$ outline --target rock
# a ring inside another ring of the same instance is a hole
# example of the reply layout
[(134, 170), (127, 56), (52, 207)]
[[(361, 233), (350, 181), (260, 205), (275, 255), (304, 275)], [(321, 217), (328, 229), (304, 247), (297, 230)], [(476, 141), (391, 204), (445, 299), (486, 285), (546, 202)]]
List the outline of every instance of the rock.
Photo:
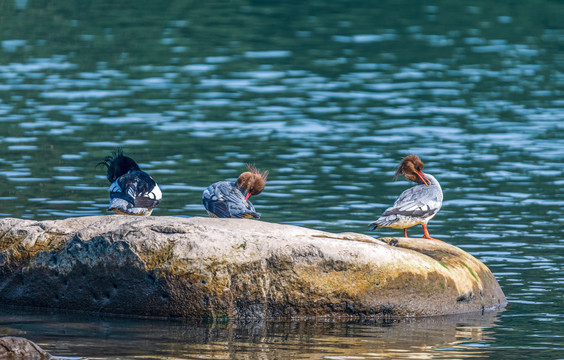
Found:
[[(495, 278), (485, 265), (457, 247), (437, 241), (415, 238), (376, 239), (366, 235), (350, 233), (336, 234), (287, 225), (252, 220), (166, 217), (139, 217), (112, 215), (49, 221), (36, 221), (8, 218), (0, 220), (0, 304), (68, 309), (145, 316), (205, 318), (259, 318), (344, 317), (422, 316), (461, 313), (494, 308), (506, 303), (505, 297)], [(396, 246), (386, 244), (392, 239)]]
[(20, 337), (13, 337), (8, 336), (4, 337), (0, 337), (0, 359), (23, 359), (27, 360), (46, 359), (51, 358), (51, 355), (33, 342), (27, 339)]

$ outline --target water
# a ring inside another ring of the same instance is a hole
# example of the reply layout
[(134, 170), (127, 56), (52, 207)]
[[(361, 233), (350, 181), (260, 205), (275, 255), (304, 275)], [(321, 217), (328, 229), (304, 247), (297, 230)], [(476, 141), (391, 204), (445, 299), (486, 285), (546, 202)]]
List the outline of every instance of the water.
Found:
[(313, 358), (336, 359), (406, 359), (421, 356), (449, 359), (459, 356), (461, 352), (470, 357), (500, 354), (497, 350), (483, 346), (479, 343), (493, 340), (494, 333), (491, 329), (497, 321), (495, 312), (448, 317), (436, 317), (398, 321), (344, 322), (223, 322), (209, 323), (197, 321), (169, 321), (104, 318), (96, 316), (42, 313), (18, 310), (12, 310), (0, 316), (0, 330), (7, 329), (12, 336), (34, 333), (40, 345), (61, 357), (72, 357), (80, 354), (87, 358), (132, 358), (227, 359), (232, 358), (255, 359), (309, 359)]
[[(281, 3), (231, 1), (227, 3), (171, 1), (166, 4), (139, 0), (134, 8), (108, 1), (47, 3), (19, 0), (0, 4), (0, 216), (42, 220), (104, 214), (108, 202), (107, 181), (97, 162), (120, 146), (157, 180), (165, 198), (153, 215), (204, 216), (200, 192), (213, 181), (236, 178), (248, 162), (271, 171), (265, 192), (252, 200), (264, 220), (338, 232), (349, 231), (368, 233), (367, 226), (411, 183), (391, 179), (401, 157), (411, 152), (419, 155), (444, 188), (444, 207), (428, 226), (431, 235), (463, 248), (485, 263), (495, 274), (511, 305), (505, 312), (471, 316), (445, 323), (426, 320), (397, 323), (286, 323), (220, 324), (123, 321), (91, 318), (74, 321), (45, 313), (0, 312), (0, 333), (19, 333), (39, 342), (56, 355), (107, 358), (146, 356), (206, 357), (279, 358), (328, 358), (351, 356), (362, 358), (436, 357), (453, 358), (538, 356), (561, 359), (564, 348), (564, 236), (564, 196), (561, 189), (564, 184), (564, 30), (561, 19), (564, 3), (527, 0), (514, 4), (477, 0), (467, 6), (453, 0), (428, 2), (384, 1)], [(380, 230), (377, 235), (401, 235), (401, 230)], [(408, 234), (421, 237), (421, 227), (409, 229)], [(144, 333), (156, 328), (155, 342)]]

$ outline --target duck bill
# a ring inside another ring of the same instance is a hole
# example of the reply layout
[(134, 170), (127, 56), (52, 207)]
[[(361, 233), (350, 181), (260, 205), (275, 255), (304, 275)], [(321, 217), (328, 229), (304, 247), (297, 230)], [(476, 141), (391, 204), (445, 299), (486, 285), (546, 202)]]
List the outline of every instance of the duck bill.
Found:
[(421, 181), (426, 185), (424, 186), (429, 186), (431, 183), (432, 182), (428, 180), (422, 172), (417, 172), (417, 175)]
[(250, 198), (251, 194), (250, 192), (247, 192), (245, 199), (246, 202), (249, 198)]

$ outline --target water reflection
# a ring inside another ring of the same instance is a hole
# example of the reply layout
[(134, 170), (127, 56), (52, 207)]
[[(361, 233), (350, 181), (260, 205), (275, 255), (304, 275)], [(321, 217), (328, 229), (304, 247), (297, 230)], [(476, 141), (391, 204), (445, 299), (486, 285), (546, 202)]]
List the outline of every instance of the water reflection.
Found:
[(498, 313), (471, 314), (449, 317), (439, 317), (390, 321), (376, 321), (348, 322), (344, 321), (290, 322), (228, 322), (170, 321), (89, 317), (81, 315), (47, 314), (43, 312), (5, 310), (0, 313), (0, 332), (14, 336), (28, 336), (53, 354), (60, 356), (80, 356), (86, 358), (159, 358), (170, 357), (188, 359), (205, 359), (230, 358), (267, 359), (293, 358), (298, 359), (322, 358), (327, 359), (344, 359), (461, 358), (483, 357), (489, 353), (488, 344), (494, 340), (493, 329), (498, 321)]

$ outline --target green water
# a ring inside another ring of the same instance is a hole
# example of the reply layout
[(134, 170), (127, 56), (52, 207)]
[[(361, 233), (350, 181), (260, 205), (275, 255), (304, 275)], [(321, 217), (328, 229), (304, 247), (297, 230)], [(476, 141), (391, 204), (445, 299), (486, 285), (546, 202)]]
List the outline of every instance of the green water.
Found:
[[(0, 309), (0, 334), (26, 335), (56, 355), (107, 358), (153, 357), (278, 359), (283, 358), (480, 358), (563, 358), (564, 342), (563, 287), (564, 163), (564, 3), (552, 0), (536, 0), (461, 3), (453, 0), (421, 1), (317, 1), (301, 2), (215, 1), (59, 2), (21, 0), (0, 2), (0, 216), (42, 220), (104, 214), (108, 203), (108, 183), (102, 170), (94, 165), (119, 146), (153, 176), (163, 190), (163, 201), (153, 216), (207, 216), (200, 201), (203, 189), (214, 181), (236, 178), (248, 162), (270, 171), (267, 188), (252, 201), (265, 220), (331, 231), (368, 233), (368, 227), (411, 183), (391, 179), (401, 157), (413, 151), (425, 161), (425, 170), (441, 182), (445, 199), (442, 210), (429, 224), (430, 234), (462, 248), (484, 262), (494, 272), (511, 305), (501, 313), (389, 323), (185, 323), (88, 318)], [(401, 230), (378, 231), (375, 236), (401, 235)], [(411, 236), (422, 236), (421, 227), (408, 229)]]

